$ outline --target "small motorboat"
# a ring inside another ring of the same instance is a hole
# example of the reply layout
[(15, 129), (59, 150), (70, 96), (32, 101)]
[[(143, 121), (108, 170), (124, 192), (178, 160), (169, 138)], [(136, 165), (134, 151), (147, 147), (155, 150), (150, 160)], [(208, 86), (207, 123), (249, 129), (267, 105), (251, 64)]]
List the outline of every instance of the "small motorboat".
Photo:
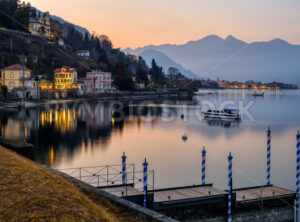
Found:
[(229, 119), (240, 120), (241, 118), (240, 114), (238, 109), (234, 108), (225, 108), (222, 110), (212, 110), (210, 109), (202, 113), (204, 116), (204, 118), (221, 119)]
[(259, 97), (264, 97), (264, 92), (258, 93), (259, 92), (254, 92), (253, 96), (257, 97), (261, 96)]
[(184, 142), (187, 141), (188, 137), (186, 133), (185, 132), (182, 136), (182, 139)]

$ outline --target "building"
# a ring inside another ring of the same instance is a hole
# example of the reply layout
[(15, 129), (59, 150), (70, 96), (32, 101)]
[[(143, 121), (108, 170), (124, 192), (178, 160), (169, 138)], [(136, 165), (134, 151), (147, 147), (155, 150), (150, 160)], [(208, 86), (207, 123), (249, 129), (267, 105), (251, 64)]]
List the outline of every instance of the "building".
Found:
[(43, 90), (48, 90), (52, 89), (52, 83), (50, 81), (43, 79), (42, 79), (39, 84), (40, 89)]
[(90, 56), (90, 51), (88, 50), (78, 50), (77, 52), (77, 56), (87, 58), (91, 57)]
[(128, 58), (134, 61), (137, 61), (137, 56), (129, 54), (128, 53), (127, 58)]
[(65, 47), (65, 43), (63, 39), (61, 38), (57, 40), (59, 41), (57, 42), (58, 44), (59, 45), (63, 47)]
[[(1, 73), (0, 80), (1, 84), (7, 86), (8, 90), (8, 91), (12, 91), (14, 88), (19, 87), (23, 87), (23, 79), (24, 81), (24, 87), (34, 87), (31, 79), (31, 71), (30, 69), (19, 64), (15, 64), (2, 69), (1, 68)], [(23, 77), (23, 68), (24, 70), (24, 80)]]
[(71, 89), (78, 88), (77, 83), (77, 72), (75, 68), (64, 66), (65, 67), (55, 69), (53, 72), (54, 72), (54, 85), (55, 89), (60, 89), (64, 90), (67, 89)]
[(112, 90), (111, 82), (112, 83), (111, 73), (98, 70), (94, 70), (90, 72), (87, 72), (86, 74), (86, 78), (82, 79), (84, 82), (84, 87), (86, 92), (88, 93), (92, 93), (103, 92)]
[(136, 82), (136, 88), (140, 90), (146, 89), (146, 83), (144, 82)]
[(44, 36), (49, 37), (51, 36), (51, 21), (49, 12), (45, 12), (42, 17), (36, 18), (30, 18), (29, 23), (29, 30), (31, 34), (36, 35)]

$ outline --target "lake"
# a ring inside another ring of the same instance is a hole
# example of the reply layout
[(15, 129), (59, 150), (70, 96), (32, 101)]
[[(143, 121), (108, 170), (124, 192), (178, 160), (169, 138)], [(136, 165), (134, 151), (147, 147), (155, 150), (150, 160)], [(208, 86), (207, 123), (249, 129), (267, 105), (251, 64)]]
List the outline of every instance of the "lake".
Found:
[[(296, 181), (296, 134), (300, 126), (300, 90), (265, 91), (265, 97), (253, 97), (253, 90), (219, 90), (210, 95), (206, 94), (183, 100), (172, 99), (166, 100), (162, 99), (153, 101), (133, 102), (121, 110), (121, 102), (115, 105), (110, 102), (85, 102), (47, 106), (43, 108), (37, 108), (20, 111), (16, 110), (0, 110), (0, 119), (1, 137), (9, 139), (25, 139), (28, 143), (37, 144), (35, 160), (38, 162), (58, 169), (75, 167), (98, 166), (113, 164), (120, 164), (122, 153), (126, 153), (128, 163), (135, 163), (136, 170), (141, 170), (145, 156), (149, 164), (149, 168), (155, 171), (155, 187), (159, 188), (192, 185), (201, 183), (201, 174), (202, 150), (204, 145), (207, 151), (206, 162), (206, 183), (213, 183), (216, 188), (227, 189), (227, 157), (230, 151), (233, 156), (233, 182), (234, 188), (262, 185), (266, 183), (266, 165), (267, 127), (270, 126), (272, 131), (271, 170), (271, 183), (278, 186), (294, 190)], [(233, 121), (205, 120), (201, 114), (201, 110), (205, 110), (209, 107), (218, 108), (226, 105), (240, 108), (242, 112), (242, 118), (240, 122)], [(187, 141), (182, 140), (183, 132), (188, 135)]]

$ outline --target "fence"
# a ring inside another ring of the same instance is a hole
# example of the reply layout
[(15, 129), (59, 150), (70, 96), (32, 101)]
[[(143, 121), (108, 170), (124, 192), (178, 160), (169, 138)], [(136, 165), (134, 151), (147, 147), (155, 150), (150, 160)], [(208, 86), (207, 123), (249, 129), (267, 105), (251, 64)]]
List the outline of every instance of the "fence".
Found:
[[(75, 178), (91, 185), (95, 187), (104, 187), (122, 185), (130, 185), (139, 190), (143, 190), (143, 171), (135, 171), (135, 164), (126, 164), (125, 179), (126, 177), (126, 184), (123, 184), (122, 175), (123, 175), (122, 168), (122, 164), (117, 165), (111, 165), (88, 167), (73, 168), (61, 169), (55, 169)], [(148, 182), (148, 190), (154, 190), (154, 170), (147, 170)]]

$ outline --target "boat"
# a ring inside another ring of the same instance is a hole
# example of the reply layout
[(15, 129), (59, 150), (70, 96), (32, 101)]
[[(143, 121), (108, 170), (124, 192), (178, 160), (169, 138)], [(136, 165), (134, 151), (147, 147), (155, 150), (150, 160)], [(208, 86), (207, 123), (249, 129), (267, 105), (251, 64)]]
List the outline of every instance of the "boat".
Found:
[(197, 90), (199, 91), (194, 91), (193, 94), (195, 95), (202, 96), (206, 95), (210, 95), (219, 94), (215, 91), (203, 90)]
[(253, 96), (258, 97), (259, 96), (263, 97), (264, 96), (264, 92), (260, 93), (256, 92), (254, 92)]
[(202, 113), (204, 116), (204, 118), (221, 119), (227, 119), (240, 120), (241, 118), (240, 114), (238, 109), (234, 108), (225, 108), (222, 110), (214, 110), (210, 109)]

